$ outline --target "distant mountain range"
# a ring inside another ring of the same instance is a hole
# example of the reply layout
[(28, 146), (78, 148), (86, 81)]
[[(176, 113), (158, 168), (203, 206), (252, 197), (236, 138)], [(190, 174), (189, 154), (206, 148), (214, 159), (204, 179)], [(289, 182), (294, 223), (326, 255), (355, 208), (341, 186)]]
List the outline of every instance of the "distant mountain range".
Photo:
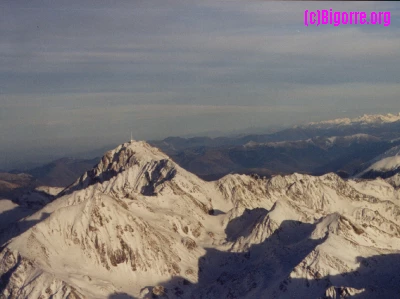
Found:
[(68, 186), (68, 185), (73, 183), (79, 175), (91, 168), (99, 161), (99, 158), (87, 159), (83, 159), (61, 158), (50, 163), (27, 171), (27, 173), (33, 176), (37, 180), (39, 184), (47, 186), (62, 187)]
[(388, 114), (386, 115), (366, 115), (353, 119), (346, 118), (307, 124), (302, 126), (295, 126), (291, 128), (269, 134), (234, 137), (209, 138), (205, 137), (189, 138), (170, 137), (160, 141), (149, 141), (152, 145), (161, 149), (181, 166), (205, 179), (217, 179), (229, 173), (256, 173), (260, 175), (285, 174), (296, 172), (314, 174), (321, 174), (329, 172), (335, 172), (344, 177), (355, 175), (371, 160), (400, 144), (400, 115)]
[[(356, 176), (370, 166), (371, 161), (378, 162), (380, 155), (394, 156), (397, 148), (400, 144), (400, 114), (388, 114), (386, 115), (366, 115), (353, 119), (345, 118), (319, 122), (290, 128), (267, 134), (233, 136), (212, 138), (208, 137), (195, 137), (189, 138), (171, 137), (161, 140), (148, 141), (152, 145), (159, 148), (181, 166), (191, 172), (206, 180), (214, 180), (220, 178), (229, 173), (256, 174), (269, 177), (274, 174), (289, 174), (295, 172), (319, 175), (330, 172), (334, 172), (343, 177)], [(56, 187), (66, 187), (79, 177), (81, 173), (89, 169), (98, 162), (99, 158), (83, 159), (62, 158), (44, 165), (21, 172), (31, 175), (30, 184), (37, 186), (42, 185)], [(389, 173), (385, 174), (378, 171), (370, 171), (362, 173), (364, 177), (374, 178), (378, 176), (390, 176), (396, 173), (396, 169), (391, 169)], [(0, 194), (13, 189), (11, 175), (10, 179), (0, 180)], [(9, 175), (18, 174), (22, 171), (15, 170)], [(101, 149), (92, 151), (96, 153), (106, 150)]]

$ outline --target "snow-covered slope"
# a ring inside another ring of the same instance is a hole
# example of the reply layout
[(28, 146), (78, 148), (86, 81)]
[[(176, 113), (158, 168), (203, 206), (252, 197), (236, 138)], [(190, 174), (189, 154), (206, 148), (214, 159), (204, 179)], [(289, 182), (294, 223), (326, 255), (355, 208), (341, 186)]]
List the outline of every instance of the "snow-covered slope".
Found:
[(387, 178), (392, 176), (400, 171), (400, 146), (394, 146), (365, 164), (360, 172), (355, 175), (355, 177), (368, 178), (374, 178), (378, 177)]
[(54, 199), (55, 195), (61, 191), (60, 188), (56, 188), (44, 186), (41, 186), (34, 189), (30, 189), (26, 190), (12, 200), (8, 199), (0, 199), (0, 242), (3, 238), (3, 236), (8, 234), (9, 232), (8, 226), (29, 215), (31, 215), (41, 208)]
[(1, 199), (0, 202), (0, 233), (9, 225), (28, 215), (32, 214), (34, 211), (26, 207), (22, 207), (8, 199)]
[(99, 164), (62, 192), (57, 199), (21, 222), (19, 235), (12, 239), (2, 236), (4, 245), (0, 253), (0, 283), (4, 298), (120, 298), (152, 298), (157, 296), (167, 298), (321, 298), (341, 293), (360, 294), (361, 298), (393, 298), (400, 290), (394, 282), (399, 280), (396, 269), (400, 252), (400, 207), (392, 186), (386, 183), (372, 185), (368, 182), (344, 181), (332, 173), (318, 177), (296, 174), (263, 179), (242, 175), (231, 174), (215, 182), (206, 182), (181, 168), (160, 151), (144, 142), (129, 142), (106, 153)]
[(361, 176), (367, 172), (370, 171), (385, 172), (395, 170), (400, 167), (400, 156), (390, 156), (392, 157), (387, 157), (380, 160), (374, 163), (359, 175)]

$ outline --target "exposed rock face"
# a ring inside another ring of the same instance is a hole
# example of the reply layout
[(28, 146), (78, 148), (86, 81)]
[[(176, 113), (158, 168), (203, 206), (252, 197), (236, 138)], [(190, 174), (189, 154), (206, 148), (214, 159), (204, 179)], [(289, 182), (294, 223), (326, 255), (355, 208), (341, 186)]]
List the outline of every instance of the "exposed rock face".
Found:
[[(56, 278), (49, 273), (35, 269), (34, 261), (24, 258), (16, 251), (11, 251), (6, 248), (0, 254), (0, 258), (2, 262), (0, 266), (1, 280), (1, 291), (0, 298), (85, 298), (82, 294), (73, 287), (61, 280)], [(37, 274), (33, 277), (30, 277), (30, 281), (26, 282), (26, 273), (33, 273)]]
[(143, 142), (130, 142), (122, 145), (107, 153), (98, 164), (68, 188), (55, 200), (19, 224), (23, 228), (13, 240), (3, 235), (3, 244), (0, 254), (0, 285), (2, 298), (116, 298), (130, 296), (141, 298), (329, 298), (395, 298), (399, 292), (400, 207), (396, 188), (384, 180), (366, 181), (343, 180), (333, 173), (318, 177), (296, 174), (265, 179), (241, 175), (229, 175), (215, 182), (205, 182), (176, 165), (165, 154)]

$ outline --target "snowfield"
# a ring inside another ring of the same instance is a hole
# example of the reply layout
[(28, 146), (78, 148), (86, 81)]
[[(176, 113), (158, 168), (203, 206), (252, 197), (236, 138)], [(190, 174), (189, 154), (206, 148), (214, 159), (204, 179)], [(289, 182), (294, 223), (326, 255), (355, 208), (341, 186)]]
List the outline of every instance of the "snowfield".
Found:
[(8, 232), (1, 235), (0, 270), (0, 298), (346, 298), (398, 298), (400, 293), (400, 210), (397, 186), (398, 178), (368, 181), (358, 180), (343, 180), (335, 174), (328, 174), (318, 177), (296, 174), (265, 179), (243, 175), (231, 174), (213, 182), (206, 182), (183, 169), (163, 153), (145, 142), (132, 141), (106, 153), (97, 166), (60, 193), (56, 199), (32, 215), (9, 227)]

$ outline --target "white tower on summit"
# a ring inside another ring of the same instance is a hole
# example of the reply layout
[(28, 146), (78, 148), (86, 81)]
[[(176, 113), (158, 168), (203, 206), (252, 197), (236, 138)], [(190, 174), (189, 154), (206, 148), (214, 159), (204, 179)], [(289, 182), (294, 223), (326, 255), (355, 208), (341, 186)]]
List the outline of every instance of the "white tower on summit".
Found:
[(131, 135), (130, 142), (132, 143), (133, 142), (132, 133), (131, 131)]

